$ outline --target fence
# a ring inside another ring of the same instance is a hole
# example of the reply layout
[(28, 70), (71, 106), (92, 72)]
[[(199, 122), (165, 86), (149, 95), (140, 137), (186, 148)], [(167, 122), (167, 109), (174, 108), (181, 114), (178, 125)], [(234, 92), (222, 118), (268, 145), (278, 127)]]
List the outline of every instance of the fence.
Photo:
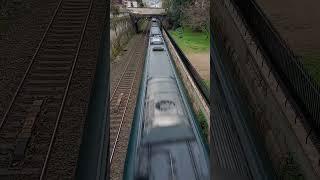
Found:
[(240, 0), (242, 1), (230, 0), (232, 2), (242, 15), (242, 17), (253, 32), (255, 37), (259, 42), (260, 45), (264, 50), (269, 59), (272, 66), (278, 73), (282, 81), (287, 88), (290, 95), (298, 105), (299, 108), (305, 117), (308, 125), (314, 132), (318, 132), (320, 129), (320, 90), (319, 86), (312, 78), (304, 68), (300, 58), (296, 57), (291, 49), (287, 45), (285, 41), (281, 38), (279, 34), (272, 25), (266, 16), (254, 0)]
[(164, 29), (170, 40), (176, 51), (180, 57), (183, 63), (187, 69), (190, 73), (195, 83), (200, 91), (204, 97), (208, 105), (210, 104), (210, 100), (209, 99), (210, 93), (208, 88), (205, 84), (203, 80), (200, 76), (197, 71), (190, 62), (183, 52), (179, 47), (175, 41), (172, 37), (167, 31), (168, 30)]
[[(261, 73), (258, 69), (254, 70), (254, 64), (249, 63), (255, 53), (245, 48), (241, 49), (246, 45), (240, 42), (252, 41), (255, 37), (251, 38), (254, 32), (246, 31), (249, 29), (248, 24), (244, 23), (240, 27), (236, 25), (238, 20), (242, 18), (242, 22), (245, 22), (243, 17), (238, 17), (241, 13), (237, 7), (236, 9), (234, 4), (230, 6), (230, 1), (221, 0), (214, 4), (216, 11), (211, 14), (211, 29), (215, 34), (214, 38), (216, 43), (210, 42), (216, 44), (219, 54), (227, 54), (234, 59), (233, 62), (226, 58), (222, 58), (227, 70), (237, 65), (237, 68), (231, 70), (234, 81), (232, 83), (240, 92), (244, 104), (239, 107), (249, 107), (249, 112), (252, 111), (253, 119), (247, 118), (248, 125), (254, 129), (255, 136), (258, 141), (257, 146), (260, 151), (264, 148), (266, 159), (271, 159), (271, 174), (280, 179), (284, 177), (300, 178), (301, 174), (308, 179), (314, 179), (316, 175), (306, 155), (302, 144), (297, 140), (297, 136), (291, 130), (290, 124), (282, 123), (283, 114), (274, 106), (278, 101), (275, 96), (267, 92), (271, 89), (264, 83), (264, 78), (260, 77)], [(263, 48), (260, 51), (264, 57), (262, 63), (256, 65), (263, 67), (264, 63), (268, 64), (270, 76), (271, 71), (278, 81), (277, 86), (284, 87), (286, 99), (283, 105), (286, 106), (288, 100), (294, 107), (299, 105), (292, 104), (290, 95), (288, 89), (282, 81), (279, 74)], [(314, 142), (317, 148), (317, 134), (313, 130), (313, 134), (310, 130), (305, 142), (307, 143), (308, 136)], [(237, 80), (238, 74), (237, 70), (242, 70), (242, 78), (247, 85), (241, 88), (242, 83)], [(310, 124), (304, 119), (304, 123), (305, 127), (310, 128)], [(251, 37), (241, 36), (242, 33), (246, 34), (249, 32)], [(254, 96), (247, 96), (248, 91), (246, 89), (251, 91)], [(317, 163), (318, 159), (314, 157), (314, 162)], [(234, 28), (228, 22), (234, 23)], [(260, 44), (256, 51), (262, 48)], [(293, 157), (294, 161), (289, 160)], [(301, 116), (297, 114), (296, 118)], [(242, 51), (246, 53), (241, 54)]]
[[(256, 134), (254, 130), (254, 116), (250, 108), (250, 104), (244, 95), (247, 92), (245, 88), (240, 85), (241, 83), (234, 62), (228, 53), (228, 51), (224, 44), (222, 33), (216, 25), (216, 24), (211, 23), (211, 66), (212, 70), (210, 74), (211, 78), (211, 83), (214, 89), (211, 93), (212, 102), (211, 109), (212, 118), (211, 122), (211, 135), (212, 143), (217, 142), (211, 149), (214, 149), (219, 155), (219, 161), (225, 161), (227, 165), (221, 165), (238, 173), (239, 177), (243, 177), (243, 179), (274, 179), (275, 175), (266, 153), (264, 145), (262, 144), (263, 140), (260, 138), (261, 134)], [(231, 148), (239, 146), (243, 147), (245, 149), (237, 148), (231, 153), (224, 150), (224, 148), (229, 146)], [(240, 164), (236, 168), (228, 167), (238, 163), (239, 159), (242, 159)], [(227, 136), (228, 140), (227, 141), (219, 139), (218, 136)]]

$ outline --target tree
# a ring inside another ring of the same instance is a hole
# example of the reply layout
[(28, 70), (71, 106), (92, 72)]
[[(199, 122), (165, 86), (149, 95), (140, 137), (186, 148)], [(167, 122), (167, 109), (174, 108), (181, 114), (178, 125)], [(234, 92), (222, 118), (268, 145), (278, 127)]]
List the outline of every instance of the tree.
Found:
[(137, 5), (138, 3), (139, 7), (144, 7), (144, 2), (143, 4), (142, 0), (137, 0)]
[(163, 0), (162, 2), (164, 8), (166, 9), (168, 18), (169, 18), (169, 24), (172, 24), (174, 29), (175, 29), (181, 26), (188, 27), (195, 31), (199, 31), (208, 32), (209, 30), (209, 20), (210, 22), (209, 7), (210, 7), (209, 0)]
[(116, 16), (117, 15), (119, 15), (120, 11), (119, 7), (113, 4), (111, 4), (111, 13)]
[(193, 1), (187, 3), (182, 9), (181, 25), (189, 27), (194, 31), (199, 31), (208, 32), (209, 30), (209, 24), (210, 18), (209, 9), (210, 5), (208, 0), (191, 0)]
[(183, 12), (182, 13), (184, 5), (191, 1), (192, 0), (163, 0), (162, 3), (163, 8), (165, 8), (167, 13), (167, 17), (169, 18), (169, 23), (171, 23), (173, 24), (173, 28), (176, 28), (181, 26), (181, 20)]

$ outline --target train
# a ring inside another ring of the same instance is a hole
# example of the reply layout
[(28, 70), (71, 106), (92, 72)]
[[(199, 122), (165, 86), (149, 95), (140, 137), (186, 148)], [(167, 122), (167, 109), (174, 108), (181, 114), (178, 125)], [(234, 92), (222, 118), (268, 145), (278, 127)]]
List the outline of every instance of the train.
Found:
[(197, 123), (196, 119), (186, 95), (184, 88), (173, 63), (161, 30), (160, 24), (152, 18), (149, 34), (148, 47), (146, 54), (144, 68), (134, 115), (126, 158), (123, 177), (124, 180), (209, 180), (209, 165), (208, 150), (201, 135), (200, 129)]

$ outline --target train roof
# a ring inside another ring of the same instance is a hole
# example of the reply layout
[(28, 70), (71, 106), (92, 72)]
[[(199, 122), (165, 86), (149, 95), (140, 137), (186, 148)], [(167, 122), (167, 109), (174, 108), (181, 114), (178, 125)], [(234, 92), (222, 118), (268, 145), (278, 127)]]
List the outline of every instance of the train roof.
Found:
[(143, 111), (140, 121), (141, 123), (139, 131), (138, 145), (136, 151), (136, 155), (134, 175), (134, 179), (150, 179), (154, 180), (173, 179), (177, 180), (194, 179), (198, 179), (209, 180), (209, 167), (206, 154), (207, 153), (201, 141), (201, 137), (196, 131), (192, 116), (186, 106), (187, 106), (183, 100), (182, 92), (178, 86), (174, 67), (171, 63), (171, 58), (163, 38), (159, 27), (151, 27), (148, 51), (146, 58), (145, 75), (146, 80), (143, 82), (145, 86), (143, 91), (145, 92), (142, 104)]
[(159, 36), (154, 36), (150, 38), (150, 44), (153, 45), (160, 45), (164, 44), (164, 43), (163, 39)]
[(159, 24), (156, 22), (152, 22), (151, 25), (151, 27), (159, 27)]
[(150, 35), (161, 35), (161, 31), (159, 27), (158, 26), (155, 26), (151, 27), (150, 31)]
[[(174, 69), (170, 62), (171, 60), (165, 44), (158, 45), (150, 43), (155, 40), (163, 41), (162, 37), (151, 37), (148, 49), (147, 64), (147, 84), (145, 100), (145, 108), (139, 152), (139, 166), (135, 177), (149, 179), (174, 179), (178, 180), (191, 179), (209, 179), (209, 175), (207, 163), (203, 148), (199, 142), (191, 124), (190, 117), (186, 110), (175, 78)], [(155, 51), (154, 48), (163, 48), (163, 51)]]

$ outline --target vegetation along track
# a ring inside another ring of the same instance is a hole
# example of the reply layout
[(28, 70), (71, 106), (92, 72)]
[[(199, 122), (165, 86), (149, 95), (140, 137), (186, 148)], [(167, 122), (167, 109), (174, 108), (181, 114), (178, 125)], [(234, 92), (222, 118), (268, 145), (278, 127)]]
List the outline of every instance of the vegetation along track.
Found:
[(19, 179), (44, 179), (49, 159), (64, 107), (65, 101), (69, 93), (69, 89), (83, 39), (87, 24), (92, 8), (93, 0), (60, 0), (53, 16), (36, 50), (20, 84), (12, 99), (12, 100), (3, 117), (0, 121), (0, 179), (6, 179), (10, 178)]
[(145, 47), (146, 43), (146, 29), (141, 36), (140, 34), (137, 41), (140, 43), (130, 49), (128, 62), (126, 64), (124, 70), (119, 79), (115, 84), (111, 95), (110, 102), (111, 107), (110, 116), (111, 120), (110, 125), (110, 157), (109, 161), (112, 167), (114, 166), (119, 167), (114, 163), (121, 163), (121, 162), (113, 160), (118, 152), (118, 148), (127, 148), (125, 147), (120, 147), (121, 133), (126, 133), (128, 136), (131, 131), (125, 132), (129, 129), (122, 128), (125, 122), (128, 117), (132, 104), (130, 100), (136, 93), (136, 83), (139, 81), (138, 78), (141, 73), (141, 67), (143, 67)]

